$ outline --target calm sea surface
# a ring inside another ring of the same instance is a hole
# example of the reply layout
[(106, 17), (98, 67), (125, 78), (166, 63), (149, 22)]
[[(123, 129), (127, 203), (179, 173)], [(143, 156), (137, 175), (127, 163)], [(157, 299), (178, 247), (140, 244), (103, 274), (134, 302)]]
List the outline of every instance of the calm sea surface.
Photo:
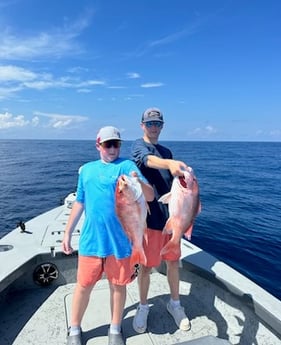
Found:
[[(172, 150), (175, 159), (183, 160), (195, 170), (199, 183), (201, 196), (202, 212), (197, 218), (193, 232), (192, 242), (222, 260), (248, 277), (277, 297), (281, 300), (281, 249), (281, 143), (195, 142), (162, 142)], [(94, 141), (0, 140), (0, 237), (15, 228), (20, 220), (26, 221), (39, 214), (59, 205), (62, 199), (70, 192), (76, 190), (77, 172), (81, 164), (98, 158)], [(121, 150), (122, 156), (129, 157), (131, 142), (124, 142)]]

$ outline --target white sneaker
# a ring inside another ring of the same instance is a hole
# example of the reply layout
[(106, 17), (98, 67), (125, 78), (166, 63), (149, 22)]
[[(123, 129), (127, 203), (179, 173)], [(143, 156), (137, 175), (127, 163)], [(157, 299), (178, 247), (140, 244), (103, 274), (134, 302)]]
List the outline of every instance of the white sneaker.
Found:
[(183, 330), (184, 331), (188, 331), (191, 327), (190, 322), (186, 315), (183, 307), (181, 306), (173, 307), (170, 302), (168, 302), (167, 307), (168, 312), (170, 313), (179, 329)]
[(142, 307), (138, 306), (133, 321), (133, 326), (134, 330), (138, 333), (143, 333), (146, 331), (147, 325), (147, 320), (149, 311), (149, 307)]

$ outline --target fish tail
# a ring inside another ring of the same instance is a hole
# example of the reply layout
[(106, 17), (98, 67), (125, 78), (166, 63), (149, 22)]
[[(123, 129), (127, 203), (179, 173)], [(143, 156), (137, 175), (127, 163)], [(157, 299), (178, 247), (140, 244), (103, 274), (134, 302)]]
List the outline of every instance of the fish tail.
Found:
[(165, 260), (172, 261), (179, 260), (179, 259), (181, 255), (181, 250), (180, 245), (179, 243), (175, 243), (170, 240), (162, 249), (160, 253), (162, 259)]
[(193, 223), (192, 223), (189, 228), (188, 228), (184, 234), (184, 237), (188, 239), (190, 242), (193, 228)]
[(141, 264), (145, 266), (146, 266), (147, 261), (146, 256), (144, 252), (143, 248), (133, 248), (132, 253), (130, 260), (130, 264), (133, 266), (137, 264)]

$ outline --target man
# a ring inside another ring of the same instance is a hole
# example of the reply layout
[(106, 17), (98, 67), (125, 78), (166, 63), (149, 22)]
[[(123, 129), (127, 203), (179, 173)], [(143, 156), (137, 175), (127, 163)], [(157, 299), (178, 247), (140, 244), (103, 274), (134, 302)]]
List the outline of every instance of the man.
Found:
[(109, 345), (125, 345), (121, 332), (121, 324), (126, 296), (126, 285), (132, 281), (134, 271), (130, 264), (131, 244), (120, 224), (115, 211), (115, 190), (118, 177), (123, 174), (138, 176), (146, 200), (151, 201), (154, 196), (153, 189), (147, 182), (133, 162), (119, 157), (121, 142), (120, 132), (117, 128), (110, 126), (102, 127), (97, 135), (96, 148), (100, 154), (100, 159), (84, 164), (79, 171), (77, 194), (65, 231), (62, 246), (63, 252), (70, 255), (73, 251), (71, 244), (71, 239), (73, 231), (80, 218), (83, 211), (85, 211), (85, 218), (79, 243), (77, 282), (73, 298), (70, 330), (68, 332), (67, 345), (81, 345), (81, 323), (88, 304), (91, 292), (96, 282), (102, 278), (102, 274), (105, 273), (109, 282), (110, 289), (111, 323), (108, 333)]
[[(137, 333), (142, 333), (146, 331), (149, 308), (147, 299), (149, 290), (151, 269), (160, 265), (161, 261), (160, 251), (170, 238), (169, 235), (163, 235), (162, 230), (168, 218), (168, 211), (167, 206), (157, 201), (160, 197), (170, 191), (173, 178), (173, 176), (181, 176), (183, 171), (189, 167), (182, 161), (173, 160), (171, 151), (157, 142), (164, 123), (162, 112), (157, 108), (149, 108), (142, 114), (141, 125), (143, 132), (143, 138), (137, 139), (132, 146), (132, 158), (139, 168), (143, 175), (154, 188), (155, 199), (149, 203), (150, 213), (147, 217), (147, 227), (144, 239), (144, 247), (147, 260), (146, 266), (141, 266), (138, 279), (140, 298), (140, 302), (133, 320), (133, 327)], [(167, 310), (172, 316), (177, 326), (182, 330), (186, 331), (190, 329), (190, 323), (179, 300), (179, 260), (166, 261), (167, 267), (167, 276), (171, 297), (167, 305)]]

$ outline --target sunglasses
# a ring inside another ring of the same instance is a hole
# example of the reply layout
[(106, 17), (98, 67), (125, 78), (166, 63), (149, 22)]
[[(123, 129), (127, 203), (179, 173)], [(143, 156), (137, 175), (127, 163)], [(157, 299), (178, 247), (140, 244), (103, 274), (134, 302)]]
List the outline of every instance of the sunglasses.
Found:
[(151, 128), (153, 126), (157, 126), (155, 127), (161, 128), (163, 125), (163, 123), (159, 121), (148, 121), (144, 123), (146, 124), (145, 125), (147, 128)]
[(121, 141), (119, 140), (110, 140), (106, 141), (102, 143), (100, 143), (100, 147), (101, 146), (106, 149), (108, 149), (112, 147), (116, 148), (120, 148), (121, 144)]

